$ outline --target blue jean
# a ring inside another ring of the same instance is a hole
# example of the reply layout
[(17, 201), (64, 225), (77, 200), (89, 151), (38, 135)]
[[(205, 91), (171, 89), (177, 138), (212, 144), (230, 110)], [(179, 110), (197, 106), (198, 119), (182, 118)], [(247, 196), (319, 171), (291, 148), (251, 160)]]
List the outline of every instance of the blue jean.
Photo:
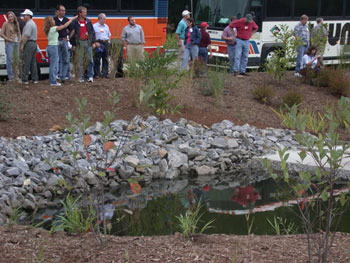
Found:
[(308, 48), (307, 44), (302, 46), (298, 47), (297, 52), (297, 56), (295, 72), (297, 73), (301, 72), (300, 71), (302, 60), (303, 57)]
[(190, 57), (191, 57), (193, 61), (198, 58), (198, 54), (199, 50), (198, 45), (186, 44), (185, 47), (184, 53), (184, 57), (182, 65), (182, 70), (185, 70), (188, 63)]
[(5, 46), (6, 60), (6, 67), (9, 81), (10, 80), (14, 78), (13, 64), (13, 60), (15, 49), (17, 53), (17, 60), (19, 63), (19, 46), (17, 42), (7, 42), (9, 43)]
[(227, 51), (229, 58), (229, 63), (230, 61), (229, 68), (229, 73), (233, 73), (234, 71), (235, 54), (235, 45), (229, 45), (228, 43), (227, 47)]
[(69, 50), (68, 41), (64, 40), (60, 40), (59, 42), (58, 51), (59, 63), (58, 70), (61, 80), (64, 80), (70, 77), (69, 71), (70, 67), (70, 57)]
[(84, 63), (83, 58), (85, 55), (88, 60), (88, 63), (86, 71), (87, 71), (87, 78), (92, 78), (94, 74), (94, 66), (92, 52), (92, 47), (91, 43), (87, 40), (80, 40), (79, 43), (80, 47), (84, 50), (83, 54), (84, 55), (79, 58), (80, 59), (79, 64), (81, 65), (80, 70), (81, 79), (84, 79), (84, 71), (83, 65)]
[(208, 51), (207, 47), (199, 47), (198, 56), (199, 58), (203, 58), (202, 59), (205, 63), (206, 64), (207, 64), (208, 58)]
[(249, 40), (244, 40), (237, 38), (236, 37), (235, 55), (234, 68), (234, 72), (236, 72), (240, 71), (240, 73), (246, 73), (246, 68), (248, 61), (249, 50), (250, 42)]
[(50, 84), (55, 84), (57, 83), (58, 65), (58, 46), (56, 45), (48, 45), (46, 51), (47, 49), (47, 52), (49, 60), (49, 80)]

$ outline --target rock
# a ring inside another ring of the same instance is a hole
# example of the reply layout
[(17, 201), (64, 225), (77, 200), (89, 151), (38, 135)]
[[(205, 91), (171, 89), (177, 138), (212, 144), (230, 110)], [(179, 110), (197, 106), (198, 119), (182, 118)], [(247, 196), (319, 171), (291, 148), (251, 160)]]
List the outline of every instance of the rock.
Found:
[(239, 146), (238, 141), (235, 139), (229, 139), (228, 138), (227, 143), (229, 149), (235, 148), (238, 148)]
[(11, 167), (13, 168), (10, 168), (5, 171), (5, 175), (7, 176), (14, 177), (18, 177), (16, 176), (20, 175), (21, 171), (20, 169), (16, 167)]
[(122, 179), (126, 180), (133, 174), (134, 170), (134, 168), (128, 165), (121, 165), (118, 170), (118, 174), (122, 177)]
[(195, 170), (198, 176), (205, 175), (211, 175), (215, 174), (217, 169), (213, 167), (210, 167), (206, 165), (202, 165), (204, 166), (196, 167)]
[(187, 155), (184, 154), (176, 150), (172, 149), (170, 151), (169, 149), (168, 158), (167, 156), (169, 163), (169, 167), (173, 168), (177, 168), (183, 165), (188, 163), (188, 159)]
[(212, 142), (211, 140), (211, 145), (215, 148), (227, 149), (228, 147), (228, 145), (227, 140), (226, 140), (222, 137), (216, 137)]
[(168, 164), (166, 160), (167, 159), (162, 159), (159, 164), (158, 166), (160, 171), (160, 173), (165, 174), (168, 172)]
[(162, 158), (166, 158), (168, 154), (168, 151), (166, 149), (162, 148), (161, 147), (158, 151), (159, 156)]
[(26, 199), (25, 199), (23, 203), (23, 208), (29, 210), (35, 210), (36, 206), (36, 204), (30, 200)]
[(18, 160), (15, 159), (12, 164), (13, 166), (18, 168), (19, 169), (24, 173), (27, 173), (25, 172), (29, 171), (29, 166), (25, 162)]
[(135, 166), (139, 165), (140, 161), (137, 157), (138, 156), (128, 156), (124, 159), (127, 164), (132, 166), (133, 167), (137, 167)]
[(165, 178), (171, 180), (172, 180), (178, 177), (178, 176), (180, 172), (179, 173), (178, 169), (171, 169), (167, 171), (166, 176)]
[(98, 179), (95, 174), (90, 171), (89, 172), (82, 174), (81, 177), (90, 185), (98, 185), (99, 183)]

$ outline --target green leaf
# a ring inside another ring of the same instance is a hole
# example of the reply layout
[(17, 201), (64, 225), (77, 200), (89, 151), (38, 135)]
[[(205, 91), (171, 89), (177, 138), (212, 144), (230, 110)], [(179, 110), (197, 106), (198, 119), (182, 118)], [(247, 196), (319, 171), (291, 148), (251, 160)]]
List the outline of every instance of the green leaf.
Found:
[(106, 175), (106, 173), (102, 171), (101, 171), (97, 174), (101, 177), (105, 177)]
[(324, 202), (328, 200), (328, 193), (326, 189), (324, 189), (321, 195), (321, 198)]
[(138, 135), (133, 135), (133, 137), (132, 135), (130, 139), (134, 141), (135, 140), (139, 139), (141, 137)]
[(346, 196), (344, 192), (342, 192), (340, 198), (340, 203), (342, 207), (344, 207), (346, 203)]
[(130, 183), (138, 183), (138, 181), (134, 178), (129, 178), (128, 181)]
[(299, 156), (302, 162), (303, 162), (306, 156), (306, 153), (304, 151), (300, 151), (302, 152), (299, 152)]

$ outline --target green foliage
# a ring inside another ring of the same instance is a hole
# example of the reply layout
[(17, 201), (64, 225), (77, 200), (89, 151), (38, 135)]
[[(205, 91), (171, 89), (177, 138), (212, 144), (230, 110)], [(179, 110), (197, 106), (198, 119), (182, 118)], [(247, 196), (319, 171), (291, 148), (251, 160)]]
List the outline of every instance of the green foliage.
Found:
[(330, 75), (330, 77), (328, 85), (328, 89), (330, 93), (336, 95), (349, 96), (350, 92), (349, 78), (348, 78), (347, 74), (345, 74), (344, 70), (338, 69), (333, 71), (333, 74)]
[(288, 105), (286, 106), (291, 107), (294, 105), (299, 105), (301, 104), (303, 100), (303, 96), (302, 93), (294, 89), (290, 89), (282, 98), (282, 104), (284, 105)]
[(10, 119), (12, 117), (13, 107), (13, 106), (9, 99), (8, 94), (8, 87), (1, 87), (0, 85), (0, 120), (4, 120), (3, 121)]
[(273, 88), (269, 85), (262, 84), (264, 85), (260, 85), (252, 90), (252, 94), (254, 98), (255, 99), (265, 104), (269, 103), (271, 102), (271, 98), (273, 97), (275, 92)]
[(274, 216), (273, 221), (270, 221), (268, 218), (267, 221), (273, 229), (275, 233), (275, 235), (286, 235), (295, 234), (297, 233), (297, 229), (296, 225), (292, 222), (290, 222), (288, 223), (286, 218), (283, 218), (278, 216)]
[(109, 47), (110, 73), (110, 78), (114, 79), (117, 73), (119, 64), (121, 59), (123, 59), (123, 42), (119, 39), (112, 39), (110, 44)]
[[(299, 212), (298, 214), (302, 221), (303, 229), (307, 236), (308, 244), (309, 262), (314, 262), (312, 258), (316, 255), (318, 262), (326, 262), (335, 237), (332, 232), (336, 232), (343, 214), (349, 207), (350, 199), (349, 195), (343, 194), (339, 197), (335, 195), (335, 189), (336, 183), (340, 181), (339, 173), (344, 164), (343, 160), (349, 158), (348, 152), (350, 148), (349, 143), (340, 140), (337, 131), (341, 124), (336, 116), (345, 114), (336, 112), (331, 108), (327, 108), (324, 117), (326, 121), (325, 133), (319, 132), (317, 137), (306, 132), (307, 124), (307, 117), (304, 115), (299, 115), (295, 107), (285, 115), (288, 119), (293, 121), (291, 126), (298, 131), (296, 138), (299, 143), (304, 148), (298, 153), (302, 164), (304, 163), (306, 156), (311, 157), (316, 165), (314, 172), (300, 170), (296, 177), (292, 178), (288, 170), (288, 163), (289, 153), (287, 153), (287, 149), (279, 150), (283, 175), (279, 176), (275, 174), (269, 160), (264, 159), (263, 165), (272, 177), (279, 184), (281, 180), (288, 185), (290, 193), (289, 198), (296, 199)], [(346, 111), (347, 107), (343, 106), (337, 111)], [(344, 99), (343, 102), (347, 106), (350, 102)], [(350, 188), (349, 179), (346, 187)], [(345, 125), (347, 129), (350, 127)]]
[(164, 48), (165, 50), (172, 49), (177, 49), (178, 45), (177, 47), (177, 43), (176, 34), (174, 33), (168, 33), (166, 39), (166, 43), (164, 44)]
[(350, 46), (349, 44), (345, 44), (340, 46), (339, 59), (338, 69), (348, 69), (350, 65)]
[(350, 98), (346, 97), (341, 97), (340, 100), (338, 100), (337, 110), (335, 112), (336, 118), (338, 123), (341, 128), (348, 128), (350, 124)]
[(83, 212), (81, 208), (78, 206), (78, 202), (81, 197), (80, 195), (78, 198), (73, 198), (69, 193), (66, 198), (65, 202), (61, 201), (63, 205), (64, 209), (64, 214), (56, 217), (58, 218), (54, 220), (52, 227), (50, 231), (53, 233), (59, 231), (65, 231), (71, 233), (86, 233), (90, 227), (91, 223), (94, 219), (94, 217), (86, 217)]
[(178, 225), (182, 232), (185, 238), (189, 238), (196, 234), (200, 234), (207, 230), (207, 229), (212, 228), (211, 224), (215, 221), (211, 220), (205, 224), (200, 230), (198, 224), (202, 221), (200, 220), (203, 215), (203, 212), (201, 215), (200, 211), (202, 207), (202, 206), (199, 201), (196, 206), (192, 208), (190, 208), (186, 211), (185, 215), (179, 214), (181, 215), (176, 217), (179, 223), (179, 225)]
[(15, 207), (17, 208), (13, 208), (11, 214), (10, 212), (10, 216), (9, 216), (7, 224), (10, 229), (11, 229), (16, 225), (17, 225), (19, 219), (24, 213), (22, 209), (22, 207)]
[(227, 75), (226, 71), (221, 71), (223, 72), (210, 70), (208, 72), (209, 81), (212, 95), (213, 95), (216, 100), (217, 105), (219, 106), (223, 106), (224, 102), (223, 101), (223, 94), (225, 86), (225, 80), (227, 79)]
[(333, 74), (337, 74), (335, 71), (337, 70), (333, 67), (324, 67), (319, 73), (316, 80), (317, 82), (317, 86), (320, 87), (329, 87), (330, 83), (331, 83), (331, 79)]
[(297, 48), (302, 44), (300, 39), (295, 39), (294, 34), (294, 30), (289, 28), (287, 25), (280, 25), (280, 29), (276, 30), (272, 33), (276, 41), (279, 45), (274, 51), (272, 57), (266, 62), (265, 67), (268, 73), (272, 75), (276, 80), (280, 81), (285, 78), (286, 73), (288, 69), (295, 62), (297, 54)]
[(249, 213), (245, 215), (245, 218), (247, 226), (247, 234), (250, 235), (251, 235), (252, 231), (253, 223), (254, 225), (255, 216), (250, 213)]

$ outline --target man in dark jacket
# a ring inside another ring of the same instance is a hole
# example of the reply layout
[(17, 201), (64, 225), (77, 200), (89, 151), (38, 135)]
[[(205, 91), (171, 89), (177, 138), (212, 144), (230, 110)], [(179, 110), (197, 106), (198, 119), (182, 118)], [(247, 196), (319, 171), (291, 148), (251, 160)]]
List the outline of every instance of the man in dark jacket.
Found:
[[(58, 49), (59, 63), (58, 67), (59, 71), (59, 76), (62, 81), (63, 82), (71, 77), (70, 76), (70, 58), (68, 42), (69, 40), (69, 34), (71, 29), (71, 25), (69, 27), (62, 30), (58, 31), (59, 35), (59, 42)], [(56, 9), (57, 15), (54, 19), (55, 23), (56, 26), (60, 26), (63, 25), (69, 21), (67, 17), (65, 17), (66, 11), (65, 7), (62, 5), (57, 5)]]
[(78, 18), (74, 20), (71, 24), (72, 30), (70, 36), (71, 40), (70, 41), (72, 45), (72, 49), (75, 53), (75, 55), (78, 60), (79, 65), (81, 65), (80, 70), (81, 79), (79, 81), (84, 83), (84, 73), (85, 69), (83, 68), (85, 63), (83, 59), (87, 59), (89, 61), (86, 61), (88, 64), (86, 69), (87, 73), (88, 82), (93, 82), (93, 73), (94, 75), (93, 66), (93, 62), (92, 49), (99, 46), (99, 42), (96, 42), (95, 33), (93, 26), (91, 22), (87, 17), (87, 8), (83, 6), (79, 6), (77, 10)]

